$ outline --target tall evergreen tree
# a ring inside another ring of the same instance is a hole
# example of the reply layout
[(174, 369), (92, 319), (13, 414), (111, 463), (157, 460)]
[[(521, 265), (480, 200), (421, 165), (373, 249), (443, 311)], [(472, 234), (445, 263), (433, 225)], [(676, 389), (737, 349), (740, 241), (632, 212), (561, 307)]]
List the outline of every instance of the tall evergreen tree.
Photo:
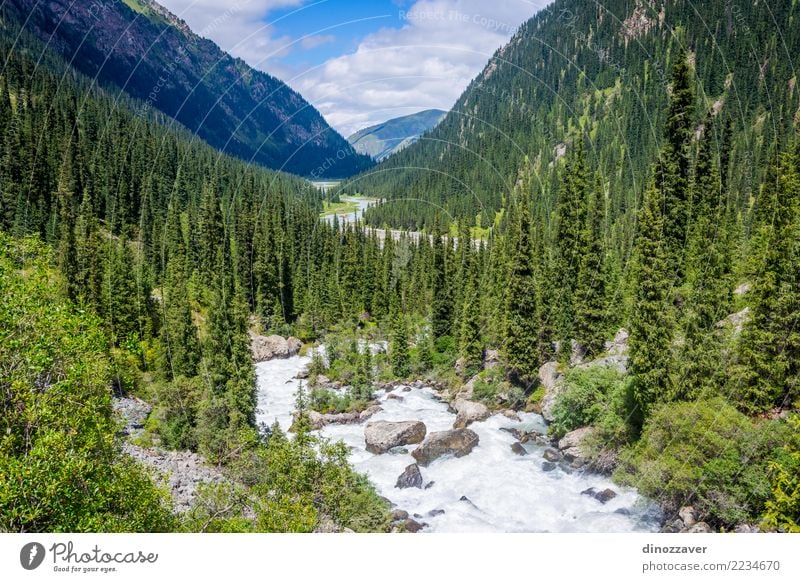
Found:
[(509, 256), (510, 270), (507, 288), (506, 330), (504, 342), (504, 352), (512, 376), (519, 382), (526, 383), (534, 379), (540, 364), (538, 354), (537, 301), (536, 284), (534, 276), (531, 236), (529, 176), (526, 176), (519, 191), (514, 228), (509, 246)]
[(668, 298), (671, 285), (671, 280), (666, 257), (663, 230), (662, 203), (660, 191), (651, 183), (645, 194), (637, 226), (638, 231), (636, 255), (636, 292), (629, 339), (630, 359), (629, 371), (633, 384), (633, 409), (630, 417), (633, 430), (640, 430), (653, 405), (665, 399), (671, 392), (670, 370), (671, 366), (672, 320)]

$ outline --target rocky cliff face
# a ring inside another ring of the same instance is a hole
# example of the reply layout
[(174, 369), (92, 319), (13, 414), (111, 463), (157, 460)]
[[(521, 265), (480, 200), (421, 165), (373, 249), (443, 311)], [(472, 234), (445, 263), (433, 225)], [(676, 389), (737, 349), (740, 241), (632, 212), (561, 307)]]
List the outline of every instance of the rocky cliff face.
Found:
[(213, 146), (229, 154), (270, 167), (317, 178), (347, 176), (371, 166), (371, 159), (357, 153), (302, 96), (274, 77), (251, 68), (244, 61), (231, 57), (211, 41), (194, 34), (184, 22), (151, 0), (92, 0), (81, 2), (66, 0), (10, 0), (7, 5), (10, 14), (83, 73), (100, 81), (118, 86), (134, 97), (144, 101), (143, 107), (157, 109), (178, 121)]

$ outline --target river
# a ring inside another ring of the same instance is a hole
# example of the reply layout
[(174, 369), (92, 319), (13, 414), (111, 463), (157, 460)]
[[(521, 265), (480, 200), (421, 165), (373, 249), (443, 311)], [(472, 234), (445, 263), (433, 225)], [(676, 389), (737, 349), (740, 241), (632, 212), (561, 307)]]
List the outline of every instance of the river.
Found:
[[(660, 520), (659, 509), (632, 489), (619, 487), (603, 476), (579, 471), (568, 473), (559, 468), (547, 473), (542, 468), (543, 446), (529, 443), (524, 445), (529, 455), (519, 457), (510, 450), (515, 438), (500, 428), (545, 431), (545, 422), (538, 414), (523, 413), (519, 422), (498, 414), (469, 426), (479, 435), (480, 443), (470, 454), (460, 458), (442, 458), (421, 469), (425, 483), (435, 483), (428, 489), (398, 489), (393, 486), (405, 467), (415, 462), (411, 454), (391, 454), (375, 455), (365, 450), (364, 424), (326, 426), (321, 432), (324, 437), (342, 441), (351, 448), (350, 460), (355, 469), (368, 475), (380, 494), (428, 525), (422, 532), (643, 532), (658, 531)], [(258, 421), (271, 425), (276, 419), (284, 430), (289, 430), (299, 381), (293, 378), (311, 359), (299, 357), (263, 362), (256, 365), (259, 401)], [(455, 417), (446, 404), (437, 399), (432, 388), (393, 389), (397, 398), (387, 399), (388, 393), (380, 391), (376, 394), (384, 410), (370, 419), (391, 421), (418, 420), (426, 424), (428, 432), (451, 429)], [(591, 487), (601, 490), (609, 487), (619, 494), (605, 505), (581, 492)]]

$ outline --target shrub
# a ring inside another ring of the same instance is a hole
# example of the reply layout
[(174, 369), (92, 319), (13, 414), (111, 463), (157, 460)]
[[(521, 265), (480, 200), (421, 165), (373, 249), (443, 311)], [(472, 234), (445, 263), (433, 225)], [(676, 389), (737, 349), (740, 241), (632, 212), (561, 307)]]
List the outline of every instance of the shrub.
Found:
[(553, 409), (554, 421), (550, 428), (553, 435), (559, 437), (570, 431), (580, 427), (597, 423), (607, 416), (615, 413), (611, 396), (616, 396), (624, 382), (623, 376), (614, 368), (603, 366), (596, 366), (588, 368), (576, 368), (569, 371), (564, 380), (564, 384), (557, 397)]
[(729, 527), (744, 522), (752, 522), (760, 515), (770, 495), (770, 486), (767, 467), (774, 452), (786, 437), (786, 426), (778, 422), (763, 422), (757, 425), (721, 398), (711, 400), (663, 404), (655, 408), (645, 427), (639, 443), (623, 452), (615, 478), (625, 484), (636, 486), (644, 494), (658, 499), (668, 512), (676, 512), (682, 505), (693, 505), (705, 520), (718, 527)]
[(788, 442), (769, 466), (772, 487), (771, 498), (767, 501), (763, 524), (766, 529), (796, 533), (800, 533), (800, 417), (796, 416), (788, 421), (789, 433)]

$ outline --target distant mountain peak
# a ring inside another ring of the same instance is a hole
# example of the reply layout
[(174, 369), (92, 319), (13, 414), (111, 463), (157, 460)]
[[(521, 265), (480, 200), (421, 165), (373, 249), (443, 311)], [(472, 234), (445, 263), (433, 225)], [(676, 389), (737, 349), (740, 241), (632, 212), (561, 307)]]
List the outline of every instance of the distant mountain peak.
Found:
[(366, 154), (379, 161), (384, 159), (417, 141), (421, 135), (434, 128), (445, 116), (447, 112), (437, 109), (429, 109), (412, 114), (391, 119), (382, 123), (363, 129), (350, 136), (348, 140), (359, 153)]

